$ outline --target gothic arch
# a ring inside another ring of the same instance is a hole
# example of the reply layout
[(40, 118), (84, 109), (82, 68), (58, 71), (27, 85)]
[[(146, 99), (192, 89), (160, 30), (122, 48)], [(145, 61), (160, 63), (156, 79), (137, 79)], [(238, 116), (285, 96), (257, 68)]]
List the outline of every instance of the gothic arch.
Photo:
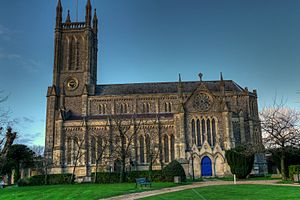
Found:
[(214, 162), (214, 166), (215, 176), (223, 176), (224, 174), (224, 164), (225, 160), (223, 156), (222, 155), (218, 153), (219, 154), (216, 154)]
[(170, 146), (171, 160), (172, 162), (175, 158), (175, 138), (173, 134), (170, 136)]

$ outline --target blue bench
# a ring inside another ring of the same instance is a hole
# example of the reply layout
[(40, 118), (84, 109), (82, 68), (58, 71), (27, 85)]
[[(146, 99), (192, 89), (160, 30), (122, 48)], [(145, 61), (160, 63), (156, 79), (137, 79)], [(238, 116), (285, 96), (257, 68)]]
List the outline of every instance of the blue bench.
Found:
[(147, 181), (147, 178), (136, 178), (136, 188), (138, 185), (142, 186), (146, 186), (144, 187), (148, 186), (151, 187), (151, 183), (148, 179)]

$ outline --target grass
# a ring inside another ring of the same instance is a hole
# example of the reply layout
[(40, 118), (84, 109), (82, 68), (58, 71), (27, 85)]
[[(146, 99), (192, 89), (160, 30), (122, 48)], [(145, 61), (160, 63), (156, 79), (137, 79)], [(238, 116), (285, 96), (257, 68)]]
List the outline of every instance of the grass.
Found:
[(300, 196), (300, 188), (298, 187), (277, 186), (261, 185), (223, 185), (221, 186), (211, 186), (187, 190), (165, 194), (151, 197), (143, 198), (143, 200), (165, 200), (169, 199), (176, 200), (186, 199), (193, 200), (237, 200), (250, 200), (254, 199), (263, 200), (280, 200), (284, 199), (293, 200), (299, 200)]
[(153, 183), (151, 189), (145, 189), (135, 188), (135, 183), (111, 184), (85, 184), (63, 185), (41, 186), (17, 187), (13, 187), (2, 189), (0, 189), (0, 199), (11, 200), (74, 200), (86, 200), (84, 199), (92, 200), (125, 194), (137, 192), (141, 192), (147, 190), (151, 190), (169, 187), (177, 186), (177, 184), (171, 183), (164, 183), (161, 182), (157, 183)]
[[(237, 179), (237, 181), (245, 181), (250, 180), (248, 181), (255, 180), (280, 180), (280, 178), (272, 178), (271, 175), (267, 174), (269, 175), (263, 176), (253, 177), (249, 177), (245, 179)], [(210, 180), (218, 180), (229, 181), (233, 181), (233, 176), (225, 176), (225, 177), (209, 178), (207, 179)]]

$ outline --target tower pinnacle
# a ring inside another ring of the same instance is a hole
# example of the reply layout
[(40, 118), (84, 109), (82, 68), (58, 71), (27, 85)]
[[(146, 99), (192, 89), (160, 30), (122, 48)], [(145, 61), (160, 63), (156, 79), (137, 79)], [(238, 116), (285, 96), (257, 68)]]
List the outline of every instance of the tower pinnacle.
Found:
[(91, 16), (92, 8), (90, 0), (87, 0), (86, 9), (86, 25), (90, 27), (91, 25)]
[(56, 28), (61, 28), (62, 20), (62, 12), (63, 8), (62, 10), (61, 0), (58, 0), (58, 1), (56, 9)]
[(94, 9), (93, 23), (93, 27), (94, 33), (97, 33), (98, 31), (98, 19), (96, 11), (96, 9)]

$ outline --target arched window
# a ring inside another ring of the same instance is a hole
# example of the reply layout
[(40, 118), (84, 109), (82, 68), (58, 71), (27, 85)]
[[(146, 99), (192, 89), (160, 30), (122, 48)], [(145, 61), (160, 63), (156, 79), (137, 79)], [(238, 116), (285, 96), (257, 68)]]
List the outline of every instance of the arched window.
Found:
[(95, 164), (96, 162), (96, 140), (94, 136), (92, 136), (91, 139), (91, 164)]
[(216, 143), (216, 138), (217, 140), (216, 135), (216, 123), (214, 118), (212, 121), (212, 131), (213, 141), (213, 145), (217, 144)]
[(146, 104), (144, 102), (143, 105), (142, 113), (146, 113)]
[(128, 105), (126, 104), (124, 104), (124, 113), (125, 113), (129, 112), (127, 111), (128, 109)]
[(168, 105), (169, 110), (168, 108), (169, 112), (172, 112), (172, 107), (170, 102)]
[(146, 162), (149, 163), (151, 162), (150, 158), (151, 154), (150, 147), (151, 149), (150, 144), (150, 138), (148, 134), (146, 134)]
[(165, 106), (165, 111), (167, 114), (168, 110), (168, 103), (166, 101)]
[(150, 113), (150, 105), (151, 104), (147, 103), (147, 108), (146, 112), (149, 113)]
[(209, 144), (212, 145), (211, 130), (210, 120), (208, 118), (207, 123), (207, 135), (208, 139), (207, 139)]
[(200, 125), (200, 121), (198, 118), (196, 125), (197, 123), (197, 145), (200, 146), (201, 146), (202, 142), (201, 144), (201, 134)]
[(139, 139), (140, 149), (140, 163), (144, 163), (144, 137), (142, 136), (141, 135)]
[(67, 140), (67, 157), (66, 155), (67, 159), (67, 164), (70, 165), (72, 160), (72, 141), (70, 137), (68, 137)]
[(75, 53), (74, 53), (76, 46), (75, 48), (75, 43), (74, 39), (71, 39), (69, 45), (69, 64), (68, 68), (69, 70), (73, 70), (73, 69), (75, 65)]
[(202, 130), (202, 137), (204, 142), (206, 140), (207, 142), (206, 132), (206, 128), (205, 121), (203, 118), (201, 122)]
[(174, 135), (171, 135), (171, 148), (170, 146), (171, 152), (171, 160), (172, 162), (175, 158), (175, 139)]
[(78, 146), (79, 148), (79, 142), (77, 137), (76, 136), (73, 140), (73, 162), (74, 166), (76, 163), (74, 162), (78, 161), (77, 162), (80, 160), (76, 160), (76, 156), (77, 157), (79, 153), (78, 150), (79, 152)]
[(100, 104), (98, 107), (98, 110), (99, 114), (102, 114), (103, 108), (104, 107)]
[(106, 105), (105, 103), (102, 107), (102, 114), (106, 114)]
[(169, 163), (169, 144), (168, 137), (166, 134), (164, 137), (164, 156), (166, 164), (168, 161)]
[(191, 126), (192, 124), (192, 143), (194, 144), (196, 142), (195, 139), (195, 121), (193, 118), (192, 122)]
[(99, 135), (97, 142), (97, 159), (99, 159), (100, 164), (102, 162), (103, 152), (102, 153), (103, 149), (102, 150), (103, 146), (103, 141), (101, 137)]
[(122, 104), (120, 104), (120, 112), (121, 114), (124, 113), (124, 105)]
[(70, 41), (69, 52), (69, 70), (74, 70), (78, 69), (79, 61), (80, 57), (79, 54), (79, 48), (80, 44), (79, 41), (74, 38)]

